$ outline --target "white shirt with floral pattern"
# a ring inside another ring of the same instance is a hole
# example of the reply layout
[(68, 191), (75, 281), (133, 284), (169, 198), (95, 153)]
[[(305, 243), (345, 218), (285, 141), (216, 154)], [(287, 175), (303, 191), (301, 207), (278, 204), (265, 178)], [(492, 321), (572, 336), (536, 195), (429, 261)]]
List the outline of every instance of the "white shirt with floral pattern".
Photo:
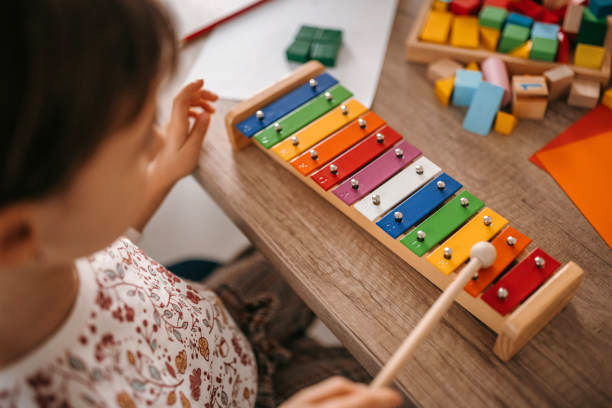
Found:
[(256, 363), (250, 345), (215, 294), (202, 285), (183, 281), (149, 258), (128, 239), (119, 239), (110, 247), (76, 263), (80, 282), (76, 303), (69, 316), (59, 329), (39, 347), (22, 359), (0, 370), (0, 407), (167, 407), (254, 407), (257, 383)]

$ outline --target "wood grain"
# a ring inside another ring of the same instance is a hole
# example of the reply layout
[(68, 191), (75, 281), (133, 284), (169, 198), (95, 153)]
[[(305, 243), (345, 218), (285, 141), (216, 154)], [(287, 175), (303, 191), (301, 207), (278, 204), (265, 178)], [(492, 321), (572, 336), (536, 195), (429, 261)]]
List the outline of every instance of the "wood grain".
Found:
[[(544, 121), (520, 121), (511, 137), (495, 134), (485, 137), (465, 132), (461, 126), (464, 110), (439, 106), (423, 66), (404, 62), (404, 43), (419, 8), (418, 1), (401, 1), (393, 28), (373, 109), (448, 173), (562, 263), (574, 260), (588, 272), (574, 299), (508, 363), (501, 362), (491, 351), (496, 335), (456, 304), (398, 377), (398, 384), (414, 404), (425, 406), (609, 406), (612, 402), (612, 368), (609, 362), (612, 352), (612, 282), (612, 252), (553, 180), (526, 160), (529, 156), (586, 112), (553, 101)], [(440, 293), (435, 286), (254, 146), (233, 153), (222, 119), (234, 104), (230, 101), (219, 102), (196, 175), (201, 184), (247, 236), (272, 261), (295, 290), (372, 374), (377, 373)]]

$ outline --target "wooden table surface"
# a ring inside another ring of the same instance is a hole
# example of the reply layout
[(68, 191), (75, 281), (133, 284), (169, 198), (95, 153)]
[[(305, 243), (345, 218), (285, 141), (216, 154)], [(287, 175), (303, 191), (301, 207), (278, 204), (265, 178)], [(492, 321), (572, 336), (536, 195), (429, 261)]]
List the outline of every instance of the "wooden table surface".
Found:
[[(404, 62), (404, 43), (420, 5), (416, 0), (400, 0), (377, 92), (372, 109), (448, 173), (562, 263), (573, 260), (583, 267), (587, 276), (572, 302), (508, 363), (502, 363), (492, 352), (495, 335), (456, 303), (398, 377), (398, 385), (413, 404), (425, 406), (612, 406), (612, 252), (550, 176), (529, 163), (528, 157), (586, 112), (554, 101), (543, 121), (521, 120), (511, 137), (494, 134), (485, 137), (468, 133), (461, 128), (463, 109), (442, 107), (434, 96), (433, 85), (426, 80), (425, 67)], [(374, 375), (440, 294), (436, 287), (254, 146), (234, 154), (231, 149), (223, 125), (223, 116), (234, 103), (222, 100), (205, 143), (196, 178), (256, 247), (268, 257), (294, 289), (355, 356)]]

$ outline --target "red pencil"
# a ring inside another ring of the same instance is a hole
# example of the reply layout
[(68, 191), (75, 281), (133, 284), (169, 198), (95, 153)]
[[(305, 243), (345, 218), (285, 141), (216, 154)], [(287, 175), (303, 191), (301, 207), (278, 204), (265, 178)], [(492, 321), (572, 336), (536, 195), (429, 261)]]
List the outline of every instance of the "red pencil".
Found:
[(188, 35), (182, 40), (182, 44), (184, 45), (189, 42), (196, 39), (205, 34), (209, 32), (216, 27), (246, 12), (259, 5), (269, 0), (258, 0), (247, 6), (227, 16), (208, 25), (193, 33)]

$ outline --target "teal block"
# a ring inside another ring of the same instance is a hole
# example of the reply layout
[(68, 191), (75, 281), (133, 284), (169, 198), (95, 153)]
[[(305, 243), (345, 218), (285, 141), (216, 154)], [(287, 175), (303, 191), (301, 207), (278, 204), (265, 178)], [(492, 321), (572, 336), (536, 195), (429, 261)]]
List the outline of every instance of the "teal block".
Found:
[(533, 25), (534, 21), (532, 18), (519, 13), (514, 12), (510, 12), (512, 13), (509, 13), (506, 19), (506, 24), (513, 24), (523, 26), (529, 28)]
[(528, 40), (530, 32), (530, 29), (526, 27), (514, 24), (506, 24), (502, 32), (498, 50), (503, 53), (507, 53), (511, 51), (520, 46)]
[(453, 104), (459, 106), (470, 106), (473, 97), (482, 80), (482, 73), (479, 71), (474, 71), (462, 69), (458, 69), (456, 72), (452, 100)]
[(326, 66), (332, 67), (336, 65), (336, 60), (339, 50), (340, 44), (330, 43), (323, 43), (315, 42), (312, 46), (311, 54), (311, 58), (320, 62)]
[(599, 46), (603, 46), (607, 29), (606, 17), (597, 18), (589, 8), (585, 8), (583, 14), (579, 32), (577, 38), (577, 42)]
[(484, 81), (479, 84), (463, 122), (464, 129), (485, 136), (489, 133), (499, 110), (504, 93), (504, 88)]
[(598, 18), (606, 17), (608, 15), (612, 15), (612, 0), (590, 0), (588, 6), (592, 13)]
[(310, 59), (310, 55), (311, 43), (307, 41), (296, 40), (286, 49), (286, 56), (288, 60), (299, 62), (306, 62)]
[(484, 6), (479, 15), (479, 24), (482, 26), (493, 28), (501, 30), (508, 13), (506, 9), (501, 8), (492, 6)]
[(545, 38), (534, 38), (532, 41), (532, 45), (531, 50), (529, 56), (530, 59), (554, 62), (558, 46), (558, 41), (555, 39), (553, 40)]

